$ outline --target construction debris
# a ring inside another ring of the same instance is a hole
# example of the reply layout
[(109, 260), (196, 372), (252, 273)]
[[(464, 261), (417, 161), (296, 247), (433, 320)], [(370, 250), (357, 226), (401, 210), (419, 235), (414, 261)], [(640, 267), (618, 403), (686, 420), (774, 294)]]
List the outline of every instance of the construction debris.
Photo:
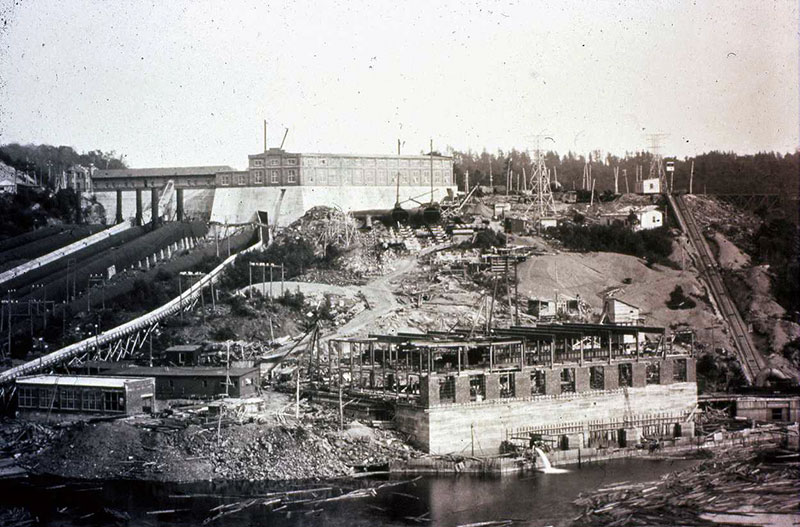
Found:
[(732, 448), (722, 451), (717, 451), (712, 458), (689, 470), (668, 474), (656, 482), (633, 484), (622, 483), (603, 488), (579, 498), (574, 503), (585, 510), (576, 520), (574, 525), (604, 527), (627, 526), (712, 526), (740, 524), (746, 519), (747, 525), (764, 525), (769, 521), (764, 515), (773, 515), (772, 520), (783, 517), (790, 524), (800, 505), (800, 475), (796, 463), (796, 453), (782, 450)]

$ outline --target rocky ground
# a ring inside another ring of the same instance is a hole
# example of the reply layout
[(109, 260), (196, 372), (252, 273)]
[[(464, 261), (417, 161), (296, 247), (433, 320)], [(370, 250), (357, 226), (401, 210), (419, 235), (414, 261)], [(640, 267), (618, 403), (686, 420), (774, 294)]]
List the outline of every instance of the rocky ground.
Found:
[(800, 326), (775, 299), (772, 289), (769, 265), (756, 265), (752, 261), (756, 243), (756, 233), (764, 221), (756, 215), (709, 196), (686, 196), (687, 202), (694, 212), (696, 219), (703, 229), (710, 246), (715, 254), (727, 286), (745, 321), (752, 326), (754, 342), (767, 358), (768, 367), (776, 369), (786, 376), (800, 383), (800, 368), (785, 358), (782, 353), (787, 344), (800, 338)]
[[(340, 430), (337, 415), (329, 408), (303, 403), (300, 419), (295, 419), (293, 412), (268, 412), (232, 420), (226, 417), (220, 424), (216, 418), (199, 416), (163, 418), (137, 417), (59, 427), (25, 424), (15, 421), (5, 422), (2, 428), (9, 454), (16, 453), (19, 464), (36, 473), (83, 479), (133, 479), (182, 482), (204, 480), (252, 480), (325, 479), (349, 476), (360, 470), (384, 466), (394, 459), (405, 459), (422, 454), (406, 444), (402, 436), (393, 431), (371, 428), (356, 421), (346, 421)], [(10, 436), (19, 436), (22, 430), (31, 430), (33, 440), (12, 441)], [(281, 394), (274, 394), (275, 398), (286, 399)]]

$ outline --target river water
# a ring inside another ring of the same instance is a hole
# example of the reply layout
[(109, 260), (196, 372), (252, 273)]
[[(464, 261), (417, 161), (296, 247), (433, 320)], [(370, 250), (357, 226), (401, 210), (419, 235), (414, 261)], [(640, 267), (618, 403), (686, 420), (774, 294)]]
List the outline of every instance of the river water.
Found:
[(117, 481), (97, 482), (56, 480), (51, 478), (30, 478), (26, 480), (0, 481), (0, 506), (26, 508), (39, 518), (40, 525), (63, 526), (110, 525), (200, 525), (215, 514), (211, 509), (277, 491), (332, 486), (336, 490), (329, 496), (359, 488), (373, 488), (386, 483), (399, 483), (378, 489), (375, 496), (326, 503), (292, 506), (293, 510), (275, 510), (260, 504), (213, 521), (208, 525), (233, 526), (311, 526), (440, 525), (453, 527), (469, 523), (506, 519), (523, 520), (534, 526), (565, 526), (581, 512), (571, 503), (580, 493), (623, 482), (641, 482), (655, 480), (664, 474), (692, 466), (693, 461), (650, 460), (639, 458), (571, 468), (568, 473), (546, 474), (537, 472), (493, 477), (481, 477), (468, 475), (424, 477), (411, 481), (411, 477), (376, 477), (334, 482), (293, 482), (277, 485), (260, 482), (209, 482), (186, 484)]

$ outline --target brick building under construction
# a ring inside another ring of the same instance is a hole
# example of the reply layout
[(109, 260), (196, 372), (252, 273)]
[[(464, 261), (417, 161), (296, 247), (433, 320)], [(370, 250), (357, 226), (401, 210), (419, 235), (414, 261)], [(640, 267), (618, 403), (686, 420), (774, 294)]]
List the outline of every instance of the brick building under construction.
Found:
[(663, 328), (598, 324), (545, 324), (532, 327), (517, 326), (507, 329), (497, 329), (490, 335), (470, 336), (464, 333), (373, 335), (366, 339), (334, 339), (311, 360), (321, 392), (344, 390), (350, 398), (391, 402), (397, 429), (409, 435), (412, 443), (431, 453), (473, 452), (496, 453), (503, 442), (537, 437), (562, 449), (595, 448), (632, 445), (642, 438), (691, 437), (694, 432), (691, 416), (698, 402), (694, 360), (690, 349), (671, 344)]

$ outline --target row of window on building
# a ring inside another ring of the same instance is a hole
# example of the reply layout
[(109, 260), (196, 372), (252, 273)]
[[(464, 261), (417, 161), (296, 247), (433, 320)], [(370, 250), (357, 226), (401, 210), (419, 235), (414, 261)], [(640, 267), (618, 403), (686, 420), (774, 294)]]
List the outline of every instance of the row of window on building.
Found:
[[(266, 166), (296, 166), (298, 162), (297, 158), (290, 158), (270, 157), (266, 162)], [(264, 158), (251, 158), (251, 167), (265, 167), (265, 162)]]
[[(296, 169), (290, 169), (285, 171), (285, 178), (281, 178), (281, 170), (274, 170), (266, 171), (269, 175), (268, 179), (270, 184), (296, 184), (298, 181), (298, 174)], [(220, 174), (219, 179), (221, 185), (246, 185), (250, 184), (249, 177), (249, 173), (239, 173), (235, 174)], [(252, 184), (264, 184), (268, 181), (264, 170), (253, 170)]]
[[(411, 159), (356, 157), (330, 157), (302, 156), (302, 166), (307, 167), (372, 167), (395, 168), (409, 168), (413, 167), (430, 169), (431, 165), (435, 168), (445, 168), (450, 164), (450, 160), (444, 159), (433, 159), (433, 164), (429, 158)], [(254, 168), (289, 166), (296, 166), (300, 163), (296, 157), (276, 157), (265, 158), (261, 157), (250, 158), (250, 166)]]
[(103, 390), (99, 389), (93, 390), (86, 389), (27, 387), (19, 387), (19, 394), (18, 403), (20, 408), (48, 410), (76, 410), (110, 412), (124, 412), (125, 408), (123, 392), (116, 390)]
[[(516, 372), (499, 373), (500, 395), (501, 399), (542, 395), (546, 394), (545, 372), (541, 369), (530, 372), (530, 394), (517, 393), (516, 384)], [(471, 401), (483, 401), (486, 397), (486, 374), (469, 375)], [(439, 402), (455, 402), (455, 376), (445, 376), (439, 378)], [(560, 373), (559, 388), (556, 393), (576, 393), (575, 368), (563, 368)], [(594, 390), (605, 390), (605, 366), (594, 366), (589, 368), (589, 389)], [(633, 372), (631, 363), (618, 364), (618, 387), (633, 387)], [(646, 376), (646, 385), (661, 384), (661, 365), (657, 362), (647, 363)], [(687, 382), (687, 364), (685, 360), (675, 360), (673, 374), (673, 382)]]
[[(388, 185), (396, 183), (397, 174), (393, 174), (385, 169), (337, 169), (318, 168), (304, 170), (305, 183), (320, 185)], [(248, 173), (220, 174), (220, 184), (224, 186), (232, 185), (295, 184), (299, 182), (297, 169), (273, 170), (254, 169)], [(426, 185), (430, 183), (430, 170), (400, 170), (399, 174), (401, 185)], [(450, 185), (448, 173), (441, 170), (434, 170), (434, 185)]]

